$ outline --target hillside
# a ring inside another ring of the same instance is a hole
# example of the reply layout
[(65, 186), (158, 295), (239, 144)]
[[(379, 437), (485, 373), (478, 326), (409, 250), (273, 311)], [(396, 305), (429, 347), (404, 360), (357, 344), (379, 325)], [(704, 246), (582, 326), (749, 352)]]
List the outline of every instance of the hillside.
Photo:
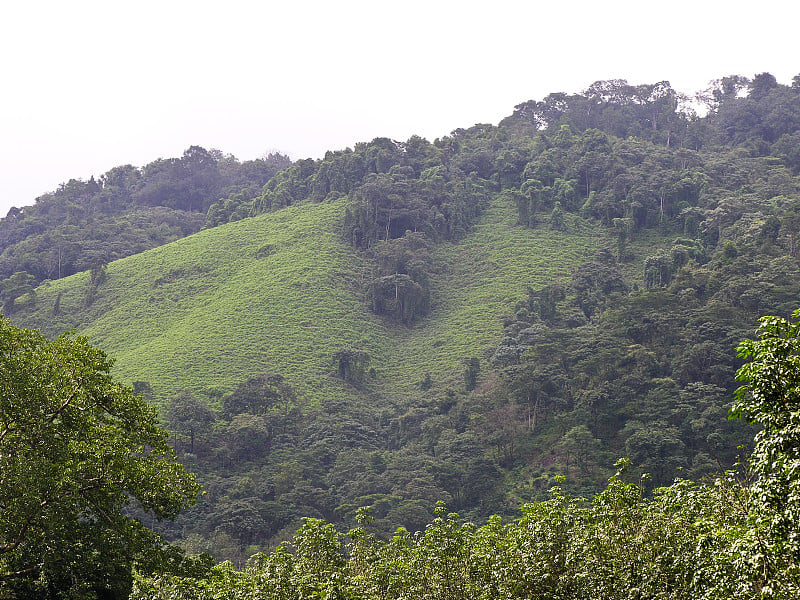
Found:
[(49, 313), (59, 295), (59, 315), (50, 318), (48, 334), (67, 327), (76, 328), (117, 358), (117, 376), (128, 381), (148, 381), (160, 401), (184, 389), (211, 400), (229, 392), (248, 376), (266, 371), (291, 373), (296, 384), (325, 393), (337, 393), (328, 376), (333, 352), (328, 344), (357, 345), (375, 338), (378, 320), (352, 318), (361, 312), (356, 283), (360, 261), (337, 237), (334, 225), (341, 219), (342, 203), (300, 207), (208, 230), (147, 252), (110, 263), (90, 305), (85, 298), (90, 284), (88, 272), (47, 284), (37, 290), (38, 313), (29, 316), (31, 324)]
[(186, 150), (181, 158), (160, 158), (140, 168), (128, 164), (115, 167), (95, 180), (71, 179), (52, 192), (39, 197), (33, 205), (20, 208), (12, 207), (0, 223), (0, 280), (22, 271), (36, 283), (51, 279), (57, 279), (182, 238), (205, 227), (216, 225), (220, 198), (234, 197), (240, 201), (257, 195), (263, 185), (276, 173), (290, 164), (288, 157), (272, 154), (263, 158), (242, 163), (231, 155), (224, 155), (219, 151), (193, 146)]
[[(492, 350), (503, 334), (502, 316), (524, 297), (526, 285), (539, 286), (563, 278), (607, 241), (602, 229), (571, 215), (569, 233), (518, 226), (514, 207), (497, 195), (462, 240), (440, 244), (431, 254), (431, 310), (411, 327), (370, 311), (359, 282), (367, 276), (369, 263), (345, 242), (339, 232), (346, 204), (343, 199), (324, 204), (305, 204), (206, 230), (178, 241), (109, 264), (93, 285), (89, 271), (45, 284), (35, 290), (35, 302), (15, 315), (17, 323), (41, 327), (51, 336), (73, 327), (115, 358), (114, 375), (151, 395), (167, 421), (185, 391), (224, 414), (231, 398), (264, 373), (281, 376), (298, 411), (285, 424), (296, 436), (282, 443), (294, 449), (291, 460), (280, 451), (281, 441), (263, 440), (273, 451), (267, 456), (248, 447), (254, 433), (234, 420), (218, 420), (215, 431), (199, 426), (190, 444), (176, 433), (175, 444), (198, 455), (202, 462), (192, 465), (209, 491), (196, 516), (188, 515), (191, 525), (179, 521), (180, 536), (196, 548), (235, 558), (250, 548), (214, 535), (201, 542), (188, 533), (205, 530), (242, 501), (230, 494), (243, 480), (259, 481), (264, 468), (272, 471), (293, 470), (292, 479), (260, 499), (254, 509), (252, 497), (245, 505), (268, 521), (260, 530), (279, 539), (282, 524), (290, 530), (301, 514), (334, 515), (333, 509), (351, 514), (344, 501), (360, 494), (358, 485), (325, 500), (297, 499), (296, 492), (307, 494), (311, 471), (342, 468), (338, 463), (322, 468), (318, 453), (302, 449), (319, 435), (320, 408), (341, 427), (369, 432), (334, 434), (332, 442), (368, 455), (381, 447), (390, 466), (396, 453), (405, 483), (427, 481), (424, 501), (417, 487), (388, 494), (381, 512), (388, 526), (399, 520), (412, 527), (421, 525), (437, 499), (450, 496), (435, 483), (425, 463), (406, 464), (406, 448), (427, 416), (441, 413), (442, 398), (464, 398), (464, 361), (475, 356), (485, 368)], [(347, 382), (338, 377), (334, 354), (343, 348), (367, 351), (371, 372), (360, 382)], [(280, 495), (282, 510), (265, 514), (264, 500)], [(238, 524), (221, 527), (237, 538), (252, 539)], [(230, 458), (220, 462), (214, 455), (222, 442)], [(228, 459), (247, 458), (235, 467)], [(216, 473), (222, 466), (227, 475), (221, 480)], [(431, 386), (420, 385), (428, 374)]]
[[(346, 399), (359, 391), (335, 377), (334, 353), (343, 347), (365, 350), (377, 375), (366, 382), (368, 390), (397, 403), (420, 394), (418, 382), (430, 371), (437, 388), (461, 385), (462, 359), (486, 354), (502, 336), (500, 316), (524, 295), (525, 285), (538, 286), (567, 274), (602, 244), (605, 233), (577, 219), (571, 234), (518, 227), (513, 208), (497, 198), (465, 239), (438, 247), (433, 258), (433, 305), (429, 315), (410, 328), (369, 312), (359, 283), (368, 265), (337, 233), (344, 215), (345, 200), (322, 204), (304, 204), (200, 232), (181, 240), (109, 264), (89, 303), (90, 273), (85, 272), (37, 287), (35, 309), (15, 317), (20, 324), (39, 327), (50, 337), (74, 328), (116, 359), (115, 375), (126, 382), (147, 381), (160, 404), (184, 389), (213, 402), (251, 376), (266, 372), (284, 375), (305, 401), (312, 404), (323, 398)], [(58, 298), (58, 315), (53, 309)]]
[(204, 231), (121, 260), (87, 264), (90, 270), (40, 284), (23, 270), (0, 281), (0, 301), (15, 323), (43, 328), (50, 336), (73, 327), (117, 358), (116, 374), (158, 405), (183, 461), (197, 473), (209, 493), (166, 532), (192, 549), (239, 561), (290, 536), (305, 515), (351, 525), (360, 506), (371, 506), (378, 531), (425, 528), (438, 500), (470, 518), (516, 511), (520, 503), (544, 496), (557, 475), (567, 490), (589, 496), (603, 487), (617, 457), (628, 456), (634, 471), (649, 473), (647, 492), (682, 475), (696, 480), (733, 464), (754, 433), (745, 423), (726, 420), (736, 382), (736, 343), (753, 334), (759, 314), (790, 315), (800, 294), (800, 160), (800, 84), (781, 85), (768, 73), (749, 78), (725, 77), (707, 93), (708, 114), (696, 115), (667, 83), (633, 86), (622, 80), (595, 83), (581, 94), (557, 94), (521, 104), (498, 125), (479, 124), (431, 142), (414, 136), (403, 143), (383, 138), (282, 167), (260, 188), (222, 198), (208, 207)]

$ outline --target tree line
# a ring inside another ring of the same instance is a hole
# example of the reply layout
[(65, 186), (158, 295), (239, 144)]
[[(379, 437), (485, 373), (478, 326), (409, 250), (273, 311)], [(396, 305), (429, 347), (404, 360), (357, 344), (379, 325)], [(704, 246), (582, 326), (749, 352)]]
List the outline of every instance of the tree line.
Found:
[[(140, 168), (129, 165), (117, 166), (96, 179), (92, 177), (87, 181), (73, 179), (37, 199), (35, 204), (21, 208), (12, 207), (4, 219), (0, 219), (0, 279), (5, 280), (23, 272), (35, 283), (68, 276), (181, 238), (196, 232), (207, 224), (216, 224), (210, 207), (227, 196), (247, 197), (255, 195), (272, 176), (291, 162), (281, 154), (271, 154), (262, 159), (240, 162), (234, 156), (192, 145), (180, 158), (158, 159)], [(21, 296), (5, 292), (6, 304)], [(5, 312), (10, 312), (14, 306), (7, 306)]]

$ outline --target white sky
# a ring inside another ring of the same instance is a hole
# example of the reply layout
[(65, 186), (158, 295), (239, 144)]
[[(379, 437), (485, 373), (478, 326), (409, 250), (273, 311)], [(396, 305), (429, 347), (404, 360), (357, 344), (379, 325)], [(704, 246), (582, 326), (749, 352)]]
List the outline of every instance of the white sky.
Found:
[(24, 206), (72, 178), (87, 180), (123, 163), (141, 166), (160, 157), (180, 156), (190, 145), (217, 148), (246, 161), (277, 150), (296, 158), (314, 157), (380, 136), (403, 140), (415, 134), (432, 140), (476, 123), (498, 123), (518, 103), (560, 91), (579, 92), (598, 79), (624, 78), (635, 84), (669, 80), (676, 89), (694, 95), (712, 79), (731, 74), (750, 76), (767, 70), (787, 85), (800, 71), (798, 32), (800, 5), (797, 1), (677, 0), (656, 3), (645, 0), (449, 1), (266, 0), (160, 1), (22, 0), (2, 3), (0, 17), (0, 218), (13, 205)]

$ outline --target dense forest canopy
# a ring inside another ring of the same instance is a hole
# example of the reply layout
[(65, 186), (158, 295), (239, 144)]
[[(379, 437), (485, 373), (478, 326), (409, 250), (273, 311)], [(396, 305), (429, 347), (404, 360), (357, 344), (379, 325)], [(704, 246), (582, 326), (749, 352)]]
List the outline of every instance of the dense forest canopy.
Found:
[[(36, 284), (89, 269), (83, 311), (104, 291), (104, 264), (198, 231), (293, 206), (343, 204), (337, 233), (366, 266), (356, 276), (363, 305), (398, 335), (425, 326), (438, 301), (436, 283), (449, 267), (440, 250), (461, 245), (491, 209), (512, 211), (515, 234), (550, 232), (568, 246), (587, 230), (598, 233), (606, 243), (564, 277), (539, 285), (515, 280), (507, 310), (492, 317), (502, 322), (503, 335), (478, 355), (462, 357), (463, 373), (426, 373), (401, 403), (387, 403), (379, 367), (361, 347), (343, 347), (330, 354), (330, 373), (348, 391), (350, 400), (303, 398), (289, 372), (255, 371), (234, 390), (204, 395), (181, 390), (154, 390), (143, 380), (133, 384), (145, 397), (167, 396), (161, 415), (181, 459), (203, 482), (208, 494), (162, 532), (194, 552), (208, 551), (242, 566), (253, 553), (271, 550), (297, 532), (294, 559), (282, 551), (254, 560), (248, 573), (219, 572), (220, 581), (263, 577), (266, 568), (298, 576), (310, 568), (303, 560), (345, 564), (328, 523), (354, 528), (362, 506), (370, 507), (369, 544), (354, 539), (347, 561), (398, 561), (420, 566), (436, 535), (454, 535), (474, 559), (484, 544), (523, 544), (532, 531), (559, 531), (570, 552), (602, 553), (602, 538), (620, 553), (628, 546), (616, 533), (636, 521), (660, 557), (674, 541), (683, 577), (706, 577), (704, 569), (720, 568), (708, 581), (732, 577), (732, 586), (703, 591), (707, 597), (745, 597), (764, 582), (735, 559), (738, 548), (724, 545), (765, 514), (744, 511), (750, 487), (731, 476), (715, 479), (717, 488), (685, 483), (657, 492), (681, 476), (693, 482), (732, 467), (749, 452), (756, 429), (744, 420), (727, 420), (743, 357), (732, 352), (740, 340), (751, 337), (759, 314), (791, 315), (800, 293), (800, 75), (787, 86), (766, 74), (722, 77), (691, 100), (664, 82), (634, 86), (623, 80), (598, 81), (579, 94), (556, 93), (520, 104), (499, 125), (477, 124), (431, 142), (415, 136), (404, 142), (381, 138), (314, 159), (291, 161), (279, 155), (246, 162), (193, 146), (179, 159), (160, 159), (143, 168), (118, 167), (96, 181), (73, 181), (0, 221), (0, 297), (3, 313), (22, 319), (40, 309)], [(468, 519), (483, 520), (494, 513), (513, 518), (505, 530), (496, 520), (477, 530), (443, 514), (426, 530), (439, 501)], [(617, 572), (587, 574), (564, 562), (575, 582), (619, 577)], [(323, 557), (303, 554), (313, 538), (337, 550)], [(364, 567), (349, 563), (350, 574), (381, 587)], [(611, 467), (619, 456), (628, 456), (627, 481)], [(399, 525), (410, 531), (381, 546)], [(449, 589), (438, 597), (478, 597)], [(554, 477), (561, 478), (558, 492), (548, 501)], [(590, 507), (570, 494), (596, 498)], [(713, 506), (731, 508), (726, 521)], [(768, 546), (772, 558), (786, 548)], [(255, 260), (275, 251), (268, 244)], [(641, 597), (670, 597), (668, 590)], [(492, 580), (495, 592), (509, 583)], [(314, 574), (336, 579), (335, 570)], [(48, 313), (60, 313), (59, 297)]]
[[(736, 373), (740, 386), (734, 412), (760, 425), (750, 463), (753, 480), (744, 479), (741, 472), (729, 471), (699, 485), (682, 479), (647, 496), (641, 482), (630, 481), (630, 460), (620, 459), (606, 487), (589, 501), (552, 486), (547, 500), (524, 503), (521, 517), (505, 522), (496, 514), (479, 527), (437, 503), (434, 520), (416, 534), (400, 527), (390, 539), (382, 539), (368, 508), (358, 509), (357, 524), (344, 536), (324, 520), (311, 518), (273, 552), (253, 555), (239, 572), (228, 561), (215, 566), (208, 555), (189, 557), (174, 548), (166, 548), (136, 519), (119, 512), (133, 498), (160, 516), (173, 516), (198, 490), (174, 462), (151, 413), (131, 390), (111, 381), (105, 356), (82, 341), (64, 337), (49, 343), (39, 333), (17, 329), (5, 320), (0, 322), (4, 363), (0, 459), (5, 465), (0, 483), (0, 594), (16, 598), (249, 598), (337, 597), (342, 598), (629, 598), (788, 599), (800, 592), (797, 434), (800, 327), (800, 309), (789, 319), (763, 317), (758, 340), (744, 340), (737, 350), (746, 363)], [(17, 397), (31, 388), (31, 379), (52, 379), (53, 385), (43, 385), (31, 407)], [(241, 397), (226, 404), (262, 412), (265, 407), (253, 404), (252, 390), (243, 388)], [(263, 383), (281, 390), (281, 378), (266, 378)], [(51, 444), (42, 444), (42, 429), (50, 429)]]
[(193, 146), (186, 150), (181, 158), (159, 159), (141, 168), (125, 165), (115, 167), (96, 180), (92, 177), (88, 181), (70, 180), (55, 191), (38, 198), (33, 206), (10, 209), (6, 217), (0, 221), (0, 277), (5, 279), (17, 272), (27, 272), (36, 282), (64, 277), (192, 234), (204, 227), (210, 207), (221, 198), (232, 196), (240, 199), (254, 196), (272, 176), (291, 162), (287, 157), (275, 153), (260, 159), (240, 163), (235, 157)]

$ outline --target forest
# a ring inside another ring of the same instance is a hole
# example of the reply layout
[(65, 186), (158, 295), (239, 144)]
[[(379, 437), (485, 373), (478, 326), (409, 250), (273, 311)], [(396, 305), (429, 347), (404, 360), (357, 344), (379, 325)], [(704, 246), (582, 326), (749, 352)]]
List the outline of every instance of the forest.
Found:
[[(288, 361), (254, 365), (238, 382), (169, 387), (148, 372), (127, 383), (158, 412), (177, 460), (205, 489), (174, 521), (154, 521), (134, 502), (126, 513), (187, 553), (167, 566), (140, 568), (129, 584), (135, 598), (318, 597), (786, 598), (797, 597), (797, 508), (794, 504), (796, 325), (789, 322), (799, 297), (800, 169), (800, 75), (787, 86), (764, 74), (722, 77), (692, 100), (673, 90), (668, 82), (634, 86), (623, 80), (596, 82), (580, 94), (556, 93), (520, 104), (498, 125), (478, 124), (431, 142), (415, 136), (404, 142), (380, 138), (326, 154), (324, 158), (293, 161), (277, 154), (246, 163), (215, 150), (190, 147), (180, 159), (160, 159), (144, 167), (119, 166), (95, 181), (73, 180), (0, 220), (0, 304), (13, 322), (58, 336), (65, 328), (81, 330), (102, 317), (107, 303), (120, 301), (110, 283), (118, 261), (198, 233), (233, 237), (233, 226), (319, 207), (338, 211), (331, 231), (356, 265), (346, 277), (365, 313), (356, 319), (378, 324), (397, 339), (434, 327), (456, 294), (454, 254), (476, 246), (481, 227), (498, 214), (512, 215), (512, 225), (496, 234), (508, 244), (531, 243), (530, 259), (547, 240), (581, 254), (561, 261), (558, 274), (514, 281), (502, 310), (492, 315), (494, 341), (451, 359), (448, 370), (433, 362), (389, 375), (369, 339), (328, 349), (325, 375), (309, 381)], [(188, 282), (170, 301), (179, 305), (213, 281), (209, 269), (185, 265), (159, 274), (153, 291)], [(279, 242), (260, 244), (250, 261), (267, 261), (283, 252)], [(779, 364), (780, 385), (762, 378)]]

